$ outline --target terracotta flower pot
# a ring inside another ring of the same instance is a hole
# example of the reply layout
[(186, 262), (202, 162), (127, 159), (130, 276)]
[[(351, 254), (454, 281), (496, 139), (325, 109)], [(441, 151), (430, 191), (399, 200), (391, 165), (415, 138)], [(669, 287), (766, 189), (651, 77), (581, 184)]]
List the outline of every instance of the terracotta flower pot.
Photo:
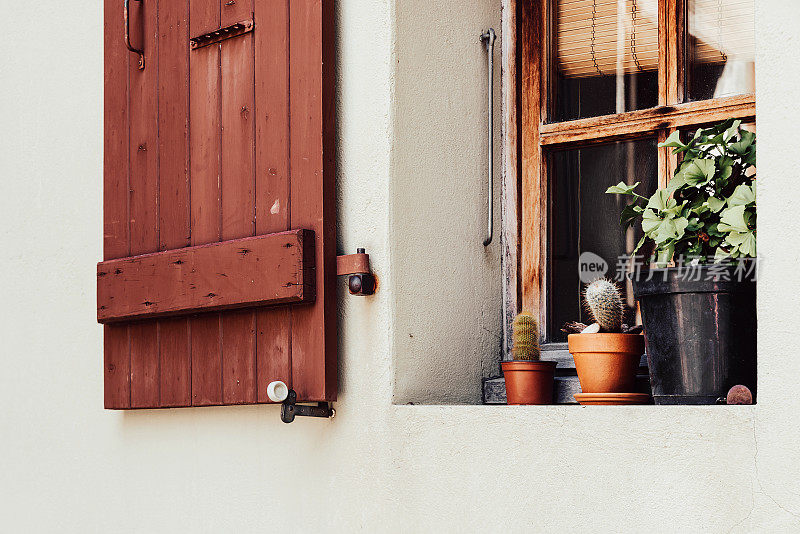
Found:
[(641, 356), (644, 352), (644, 336), (639, 334), (603, 333), (592, 334), (572, 334), (568, 336), (569, 351), (573, 356), (581, 387), (582, 393), (627, 393), (636, 391), (636, 377)]
[(556, 362), (550, 361), (534, 361), (516, 360), (514, 361), (505, 361), (501, 363), (505, 380), (507, 396), (507, 405), (541, 405), (553, 403), (553, 390)]

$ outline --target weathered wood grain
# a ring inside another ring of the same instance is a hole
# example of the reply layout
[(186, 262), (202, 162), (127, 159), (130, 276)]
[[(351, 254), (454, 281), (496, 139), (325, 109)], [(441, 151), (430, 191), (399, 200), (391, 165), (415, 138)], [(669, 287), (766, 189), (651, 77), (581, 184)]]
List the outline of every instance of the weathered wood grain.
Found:
[(222, 373), (223, 395), (222, 400), (224, 404), (243, 404), (256, 402), (257, 387), (256, 382), (256, 347), (255, 312), (250, 310), (235, 312), (227, 312), (222, 314)]
[[(300, 400), (333, 400), (336, 394), (335, 227), (333, 84), (333, 0), (219, 0), (131, 3), (131, 39), (145, 49), (147, 69), (140, 72), (122, 43), (122, 5), (106, 0), (104, 259), (124, 263), (98, 273), (98, 320), (114, 325), (105, 327), (105, 405), (110, 408), (194, 406), (266, 402), (265, 384), (278, 378), (297, 388)], [(295, 262), (286, 248), (244, 271), (227, 259), (193, 258), (201, 245), (224, 248), (227, 241), (285, 232), (294, 227), (312, 231), (295, 249), (303, 261), (294, 280), (284, 275)], [(252, 17), (257, 28), (248, 34), (191, 50), (188, 38)], [(314, 301), (317, 287), (322, 296)]]
[[(159, 179), (158, 202), (159, 226), (159, 250), (175, 249), (189, 246), (191, 241), (190, 211), (189, 152), (189, 53), (186, 44), (189, 34), (189, 2), (185, 0), (158, 3), (158, 64), (150, 66), (158, 70)], [(159, 321), (159, 336), (160, 406), (189, 406), (191, 402), (190, 381), (190, 361), (188, 329), (188, 318)]]
[(334, 2), (330, 0), (303, 0), (290, 2), (290, 85), (291, 95), (290, 106), (291, 226), (313, 229), (316, 237), (316, 277), (317, 297), (313, 307), (292, 307), (292, 351), (291, 355), (293, 384), (299, 399), (314, 401), (335, 401), (337, 391), (336, 338), (336, 299), (334, 141)]
[(607, 142), (636, 138), (655, 134), (658, 130), (693, 126), (716, 122), (731, 118), (751, 119), (755, 116), (755, 95), (738, 95), (729, 97), (664, 106), (619, 114), (595, 117), (542, 125), (540, 129), (541, 144), (551, 146), (575, 146), (592, 143)]
[(507, 0), (502, 4), (501, 19), (501, 115), (502, 172), (501, 177), (501, 270), (503, 274), (503, 346), (501, 360), (510, 358), (512, 341), (511, 324), (519, 309), (520, 302), (519, 265), (521, 236), (520, 227), (519, 191), (518, 152), (519, 148), (518, 135), (518, 112), (517, 31), (517, 0)]
[[(222, 148), (221, 195), (221, 236), (223, 240), (255, 235), (255, 186), (254, 73), (255, 65), (253, 45), (253, 33), (249, 33), (221, 43), (220, 52)], [(255, 345), (255, 311), (227, 313), (222, 315), (223, 403), (228, 404), (240, 404), (254, 401), (256, 396), (255, 375), (256, 360)], [(252, 0), (220, 0), (221, 26), (225, 27), (252, 14)]]
[(540, 141), (540, 126), (544, 120), (546, 84), (546, 41), (544, 32), (546, 17), (545, 2), (523, 2), (520, 6), (520, 16), (518, 49), (521, 56), (520, 65), (520, 119), (523, 125), (520, 132), (521, 196), (521, 236), (522, 240), (521, 291), (521, 308), (539, 315), (540, 328), (544, 331), (547, 313), (544, 289), (546, 285), (547, 187), (545, 156)]
[(131, 390), (131, 408), (154, 408), (160, 406), (160, 370), (158, 334), (158, 324), (153, 321), (130, 324)]
[(160, 394), (159, 407), (182, 407), (191, 405), (191, 363), (189, 351), (189, 318), (176, 318), (159, 320), (159, 374)]
[[(131, 33), (134, 43), (139, 42), (144, 52), (146, 69), (139, 69), (136, 60), (129, 63), (129, 106), (130, 118), (129, 141), (130, 174), (129, 183), (130, 241), (130, 254), (135, 255), (156, 252), (159, 248), (159, 190), (160, 186), (159, 165), (159, 141), (158, 28), (158, 10), (141, 2), (134, 2), (131, 8)], [(159, 347), (157, 322), (151, 321), (130, 326), (130, 339), (131, 407), (136, 408), (158, 407), (159, 403)]]
[(294, 302), (305, 302), (314, 299), (313, 233), (306, 230), (291, 231), (119, 259), (99, 263), (97, 268), (98, 322), (107, 323), (171, 315), (184, 315), (198, 312)]
[[(256, 169), (255, 196), (256, 231), (259, 235), (289, 229), (289, 215), (291, 208), (289, 150), (290, 127), (289, 104), (289, 0), (254, 0), (254, 11), (258, 14), (270, 13), (265, 17), (259, 17), (259, 30), (254, 32), (255, 74), (255, 104), (254, 117), (256, 142), (255, 161)], [(256, 313), (257, 402), (270, 402), (266, 394), (266, 384), (279, 379), (292, 388), (291, 361), (291, 311), (287, 308), (264, 308)]]
[[(123, 44), (122, 31), (124, 20), (119, 2), (112, 0), (104, 0), (104, 95), (104, 157), (103, 182), (103, 259), (109, 259), (129, 256), (128, 178), (129, 174), (128, 145), (128, 107), (127, 103), (129, 53)], [(104, 328), (104, 407), (111, 409), (130, 408), (130, 361), (127, 325)]]
[[(189, 83), (190, 117), (191, 245), (221, 241), (221, 115), (220, 43), (190, 51), (190, 79)], [(222, 397), (221, 354), (221, 322), (219, 314), (209, 314), (190, 319), (190, 341), (192, 405), (205, 405), (221, 403)], [(202, 2), (190, 1), (190, 35), (198, 35), (220, 28), (220, 5), (218, 1), (206, 0)]]
[(191, 350), (191, 384), (192, 406), (222, 405), (222, 375), (221, 314), (217, 313), (199, 315), (193, 318), (190, 324)]
[(271, 381), (282, 381), (291, 388), (293, 379), (291, 369), (291, 310), (287, 307), (279, 307), (259, 310), (256, 315), (257, 336), (256, 340), (257, 368), (256, 373), (257, 403), (267, 403), (271, 402), (267, 396), (266, 387)]

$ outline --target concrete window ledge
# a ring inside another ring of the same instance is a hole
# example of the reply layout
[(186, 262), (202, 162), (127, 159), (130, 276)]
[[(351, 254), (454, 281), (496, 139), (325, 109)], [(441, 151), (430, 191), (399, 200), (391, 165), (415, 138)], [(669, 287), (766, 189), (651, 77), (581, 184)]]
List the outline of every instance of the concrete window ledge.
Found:
[[(557, 362), (554, 390), (554, 399), (556, 404), (577, 404), (573, 395), (581, 392), (579, 381), (575, 371), (574, 360), (568, 351), (566, 343), (556, 343), (542, 346), (541, 355), (542, 360)], [(501, 376), (490, 378), (483, 380), (483, 404), (506, 404), (505, 379)], [(649, 379), (648, 375), (646, 355), (643, 355), (640, 363), (640, 367), (637, 379), (637, 392), (650, 393)]]

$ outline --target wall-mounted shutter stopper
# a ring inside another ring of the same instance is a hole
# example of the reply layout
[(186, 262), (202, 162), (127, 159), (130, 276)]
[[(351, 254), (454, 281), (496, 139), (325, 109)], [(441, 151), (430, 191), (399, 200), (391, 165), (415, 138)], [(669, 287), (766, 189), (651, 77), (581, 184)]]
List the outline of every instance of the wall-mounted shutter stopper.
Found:
[(297, 396), (295, 391), (291, 389), (282, 381), (272, 381), (267, 387), (267, 394), (269, 399), (273, 402), (282, 402), (281, 413), (281, 420), (286, 423), (291, 423), (296, 416), (301, 416), (331, 418), (335, 417), (335, 411), (329, 403), (325, 402), (318, 402), (317, 406), (297, 404)]

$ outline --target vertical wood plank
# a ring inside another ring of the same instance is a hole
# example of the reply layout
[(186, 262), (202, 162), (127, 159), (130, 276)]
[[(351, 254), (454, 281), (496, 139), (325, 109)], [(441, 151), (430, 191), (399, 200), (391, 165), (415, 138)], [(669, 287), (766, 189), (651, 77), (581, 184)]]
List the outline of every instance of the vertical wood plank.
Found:
[(158, 330), (156, 322), (143, 322), (130, 325), (131, 389), (131, 408), (149, 408), (158, 407), (160, 402), (160, 391), (158, 345)]
[(289, 43), (288, 39), (289, 17), (289, 0), (255, 0), (255, 14), (258, 19), (259, 31), (254, 33), (255, 45), (255, 103), (256, 159), (256, 230), (258, 234), (277, 232), (289, 229), (289, 128)]
[(665, 58), (666, 99), (665, 104), (669, 105), (683, 102), (683, 81), (684, 77), (683, 66), (683, 50), (684, 30), (683, 26), (684, 16), (684, 2), (680, 0), (671, 0), (664, 3), (663, 9), (664, 13), (663, 27), (659, 27), (660, 43), (666, 47)]
[(280, 380), (292, 388), (291, 358), (291, 309), (287, 307), (259, 310), (256, 314), (257, 337), (256, 342), (257, 368), (256, 376), (257, 402), (262, 403), (271, 403), (266, 393), (266, 387), (270, 382)]
[[(255, 229), (254, 196), (254, 130), (253, 125), (254, 87), (253, 32), (224, 42), (221, 47), (221, 96), (222, 156), (221, 187), (222, 209), (221, 240), (228, 240), (254, 235)], [(233, 23), (240, 17), (240, 13), (231, 13), (229, 19), (223, 19), (222, 25)], [(238, 0), (232, 7), (245, 5), (244, 0)], [(228, 0), (220, 0), (223, 4)]]
[(189, 320), (185, 318), (163, 319), (159, 321), (160, 375), (160, 407), (182, 407), (191, 405), (191, 364), (189, 354)]
[(159, 37), (158, 52), (158, 77), (159, 91), (158, 112), (159, 146), (159, 175), (160, 179), (159, 196), (159, 250), (177, 249), (190, 245), (189, 166), (188, 134), (189, 124), (189, 50), (187, 44), (189, 37), (188, 0), (173, 0), (159, 3), (158, 24)]
[[(667, 104), (683, 103), (685, 94), (684, 90), (685, 70), (684, 52), (685, 30), (685, 0), (675, 0), (666, 3), (666, 26), (664, 31), (667, 35), (667, 67), (668, 73)], [(678, 166), (678, 155), (672, 153), (672, 149), (662, 147), (665, 169), (659, 174), (659, 187), (666, 187)], [(663, 142), (676, 129), (670, 129), (659, 132), (659, 142)]]
[[(122, 42), (123, 13), (120, 2), (112, 0), (104, 0), (104, 125), (103, 236), (104, 260), (127, 256), (129, 251), (128, 212), (128, 53)], [(130, 376), (128, 336), (128, 326), (104, 326), (104, 407), (111, 409), (130, 408)]]
[[(130, 119), (130, 251), (132, 255), (158, 251), (159, 244), (159, 220), (158, 216), (159, 198), (158, 73), (158, 17), (157, 4), (140, 2), (130, 6), (131, 39), (144, 49), (146, 69), (140, 70), (136, 61), (129, 61), (130, 97), (129, 105)], [(131, 407), (156, 407), (159, 403), (159, 368), (158, 325), (155, 320), (130, 326), (131, 382)]]
[(138, 36), (140, 44), (144, 49), (146, 69), (139, 70), (136, 61), (129, 61), (130, 91), (129, 109), (130, 113), (130, 231), (131, 239), (130, 254), (134, 255), (158, 251), (158, 191), (159, 187), (158, 172), (159, 168), (158, 109), (158, 70), (157, 17), (156, 4), (140, 3), (130, 6), (131, 37), (135, 44), (139, 32), (134, 29), (139, 28), (144, 39), (144, 44)]
[(519, 305), (518, 263), (520, 258), (519, 249), (520, 241), (518, 199), (519, 176), (518, 169), (518, 128), (517, 115), (518, 111), (517, 62), (517, 0), (506, 0), (502, 6), (501, 54), (502, 144), (501, 220), (501, 237), (503, 285), (503, 353), (500, 358), (504, 360), (511, 358), (512, 333), (511, 328), (514, 316), (518, 313)]
[[(218, 0), (221, 12), (221, 26), (228, 26), (251, 17), (253, 12), (253, 7), (252, 0)], [(270, 16), (272, 13), (265, 13), (265, 18)], [(271, 2), (275, 4), (279, 2)], [(235, 40), (241, 39), (237, 37)]]
[(131, 407), (129, 335), (129, 327), (125, 325), (104, 325), (104, 407), (108, 409), (126, 409)]
[[(223, 240), (245, 237), (255, 235), (255, 191), (254, 68), (253, 32), (221, 43), (221, 108), (222, 142), (221, 201), (221, 235)], [(222, 314), (223, 400), (226, 404), (253, 402), (256, 397), (255, 371), (256, 367), (255, 324), (255, 311), (242, 312), (226, 312)], [(252, 13), (252, 0), (220, 0), (221, 25), (225, 26), (250, 17)]]
[[(221, 104), (219, 70), (220, 48), (218, 44), (194, 50), (190, 54), (190, 149), (191, 245), (197, 245), (220, 241), (220, 171), (221, 137), (220, 110)], [(214, 2), (190, 2), (190, 35), (197, 35), (219, 26), (219, 6)]]
[[(189, 122), (189, 51), (187, 44), (189, 37), (189, 0), (175, 0), (159, 3), (158, 20), (159, 43), (158, 47), (159, 119), (159, 157), (159, 250), (183, 248), (190, 244), (189, 166), (188, 134)], [(160, 322), (159, 346), (161, 374), (160, 378), (161, 406), (187, 406), (191, 405), (190, 380), (190, 359), (188, 339), (188, 318)]]
[[(190, 54), (190, 167), (191, 199), (191, 245), (220, 241), (220, 164), (221, 146), (220, 44), (193, 50)], [(222, 387), (220, 339), (220, 315), (216, 313), (190, 318), (190, 337), (192, 405), (219, 404), (222, 400)], [(220, 23), (220, 6), (218, 1), (190, 1), (190, 34), (194, 36), (216, 29)]]
[(217, 405), (222, 403), (222, 366), (220, 339), (221, 329), (221, 319), (219, 313), (196, 316), (190, 322), (191, 334), (191, 364), (192, 406)]
[(223, 385), (223, 404), (235, 404), (252, 403), (256, 401), (255, 328), (255, 315), (253, 311), (248, 310), (239, 312), (226, 312), (222, 314), (222, 325), (223, 371), (222, 375)]
[[(260, 235), (289, 229), (290, 195), (289, 152), (289, 0), (254, 0), (254, 11), (260, 30), (254, 33), (255, 67), (255, 107), (254, 111), (256, 142), (256, 178), (255, 182), (256, 232)], [(290, 324), (291, 314), (289, 308), (263, 308), (256, 312), (257, 402), (270, 402), (266, 395), (266, 384), (279, 379), (292, 387), (291, 366)]]
[(539, 315), (541, 332), (546, 332), (547, 318), (544, 288), (546, 283), (547, 183), (544, 156), (539, 140), (539, 127), (542, 122), (542, 111), (546, 105), (544, 96), (545, 90), (542, 83), (542, 73), (546, 67), (544, 30), (546, 14), (539, 2), (522, 2), (520, 9), (520, 38), (518, 44), (520, 55), (520, 121), (523, 126), (520, 131), (521, 165), (522, 257), (522, 309)]
[(335, 205), (333, 143), (333, 51), (333, 0), (303, 0), (290, 2), (290, 106), (291, 128), (290, 142), (291, 188), (291, 226), (314, 230), (316, 238), (316, 272), (317, 298), (313, 306), (296, 306), (292, 308), (292, 370), (294, 387), (299, 399), (312, 401), (335, 400), (337, 372), (336, 364)]

